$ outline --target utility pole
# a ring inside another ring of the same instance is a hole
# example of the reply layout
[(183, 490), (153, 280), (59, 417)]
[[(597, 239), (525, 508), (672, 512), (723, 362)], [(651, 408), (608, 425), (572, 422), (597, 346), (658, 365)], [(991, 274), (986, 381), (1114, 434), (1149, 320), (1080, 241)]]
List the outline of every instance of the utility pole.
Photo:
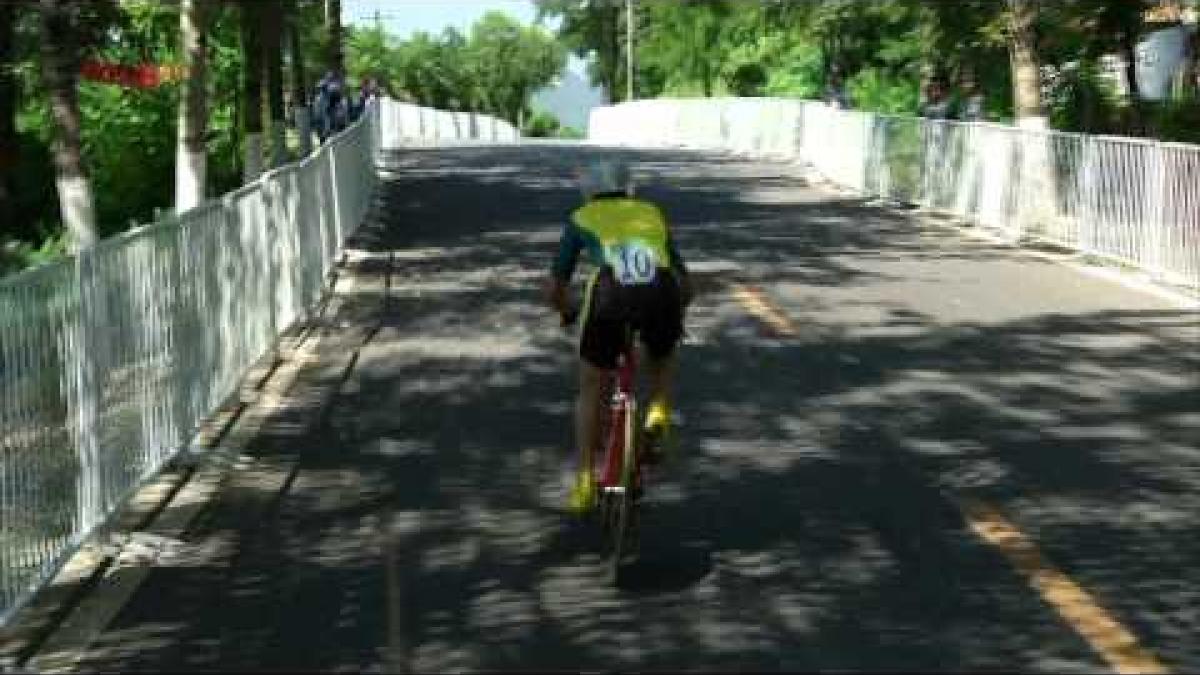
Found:
[(627, 54), (627, 100), (630, 101), (634, 100), (634, 23), (633, 0), (626, 0)]

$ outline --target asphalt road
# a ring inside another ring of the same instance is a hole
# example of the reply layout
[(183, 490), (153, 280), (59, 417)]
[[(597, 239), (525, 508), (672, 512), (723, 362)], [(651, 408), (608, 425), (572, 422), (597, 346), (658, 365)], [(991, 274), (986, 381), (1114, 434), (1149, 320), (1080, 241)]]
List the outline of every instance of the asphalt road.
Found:
[[(443, 671), (515, 669), (928, 670), (1095, 672), (1116, 666), (1089, 622), (1105, 615), (1165, 669), (1200, 671), (1200, 364), (1197, 316), (1142, 292), (805, 185), (794, 168), (716, 155), (556, 146), (415, 150), (391, 156), (373, 220), (352, 241), (354, 287), (317, 363), (306, 369), (288, 407), (267, 426), (255, 447), (261, 469), (234, 478), (81, 661), (83, 670), (240, 670)], [(666, 208), (700, 286), (679, 375), (682, 458), (653, 476), (642, 558), (623, 589), (609, 586), (590, 530), (573, 523), (561, 510), (569, 461), (573, 342), (538, 300), (564, 215), (578, 202), (569, 169), (583, 156), (612, 153), (634, 159), (646, 194)], [(998, 513), (1037, 550), (1036, 561), (979, 533), (979, 504)], [(1047, 569), (1076, 584), (1088, 600), (1064, 611)]]

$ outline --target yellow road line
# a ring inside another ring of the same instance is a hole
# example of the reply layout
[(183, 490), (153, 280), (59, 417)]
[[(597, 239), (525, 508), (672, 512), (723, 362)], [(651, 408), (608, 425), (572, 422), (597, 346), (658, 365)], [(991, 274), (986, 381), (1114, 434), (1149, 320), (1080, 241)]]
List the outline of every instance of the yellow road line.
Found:
[(1118, 673), (1168, 673), (1168, 669), (1152, 654), (1140, 646), (1135, 636), (1099, 605), (1089, 593), (1045, 560), (1031, 541), (996, 509), (978, 502), (967, 502), (961, 507), (971, 528), (979, 537), (1000, 550), (1048, 604), (1052, 606)]
[[(1102, 607), (1088, 592), (1044, 559), (1033, 542), (995, 508), (979, 502), (969, 501), (957, 505), (972, 531), (983, 540), (998, 549), (1048, 604), (1111, 666), (1119, 673), (1169, 673), (1168, 669), (1155, 656), (1140, 645), (1135, 636)], [(747, 310), (782, 336), (796, 335), (796, 325), (757, 288), (738, 284), (733, 289), (734, 296)]]
[(773, 305), (757, 288), (740, 284), (736, 284), (733, 290), (734, 296), (749, 312), (764, 322), (780, 336), (789, 337), (796, 335), (796, 327), (789, 317)]

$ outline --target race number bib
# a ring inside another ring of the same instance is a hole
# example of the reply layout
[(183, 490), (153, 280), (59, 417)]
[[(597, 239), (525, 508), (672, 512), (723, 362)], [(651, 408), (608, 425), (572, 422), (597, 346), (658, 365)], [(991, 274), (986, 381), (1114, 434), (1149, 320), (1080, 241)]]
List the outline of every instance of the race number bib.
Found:
[(658, 265), (657, 257), (653, 249), (638, 241), (628, 241), (608, 246), (607, 254), (608, 260), (614, 271), (616, 279), (621, 285), (643, 284), (652, 282), (655, 278)]

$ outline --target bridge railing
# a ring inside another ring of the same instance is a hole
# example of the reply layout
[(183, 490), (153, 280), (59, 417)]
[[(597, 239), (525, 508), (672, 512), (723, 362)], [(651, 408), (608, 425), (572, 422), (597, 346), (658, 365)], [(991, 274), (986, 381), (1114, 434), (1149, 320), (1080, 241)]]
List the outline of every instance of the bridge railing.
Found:
[(834, 109), (818, 102), (765, 98), (727, 99), (653, 99), (594, 109), (589, 123), (589, 139), (597, 143), (726, 150), (807, 162), (828, 179), (861, 194), (919, 205), (948, 212), (1017, 240), (1028, 236), (1141, 268), (1159, 280), (1200, 289), (1200, 146), (1098, 136), (988, 124), (942, 121)]
[(459, 140), (512, 141), (518, 135), (510, 125), (488, 117), (433, 110), (383, 99), (352, 126), (302, 160), (271, 171), (242, 188), (186, 212), (105, 240), (77, 256), (0, 280), (0, 621), (8, 618), (127, 497), (191, 441), (201, 423), (232, 395), (247, 370), (271, 349), (280, 334), (313, 307), (346, 240), (366, 216), (377, 181), (376, 154), (381, 150)]

